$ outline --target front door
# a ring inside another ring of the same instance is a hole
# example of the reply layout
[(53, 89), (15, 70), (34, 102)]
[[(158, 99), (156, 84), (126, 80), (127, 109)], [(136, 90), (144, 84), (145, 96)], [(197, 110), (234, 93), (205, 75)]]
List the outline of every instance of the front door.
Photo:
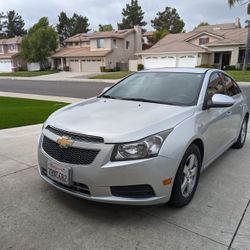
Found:
[(222, 58), (221, 69), (224, 69), (224, 66), (226, 66), (230, 65), (231, 53), (232, 52), (223, 52), (222, 54)]
[[(203, 134), (205, 145), (204, 145), (206, 153), (205, 155), (204, 162), (205, 164), (221, 153), (225, 147), (227, 143), (230, 132), (228, 129), (229, 123), (228, 116), (228, 112), (227, 108), (210, 108), (203, 111), (200, 120), (203, 125)], [(225, 90), (224, 85), (220, 76), (218, 73), (213, 73), (211, 76), (208, 87), (206, 97), (206, 101), (211, 100), (214, 94), (225, 94)]]

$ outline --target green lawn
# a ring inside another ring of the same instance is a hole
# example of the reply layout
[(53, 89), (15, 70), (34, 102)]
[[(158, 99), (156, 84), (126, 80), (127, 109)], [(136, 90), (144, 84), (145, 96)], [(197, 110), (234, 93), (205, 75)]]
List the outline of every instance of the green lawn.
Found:
[(28, 99), (19, 98), (5, 97), (0, 97), (0, 129), (15, 127), (36, 124), (43, 123), (51, 113), (60, 108), (68, 104), (66, 103), (47, 101)]
[(244, 71), (225, 71), (230, 75), (237, 81), (246, 82), (250, 82), (250, 71), (242, 72)]
[(50, 71), (39, 71), (31, 72), (25, 71), (9, 72), (4, 72), (0, 73), (0, 76), (4, 76), (19, 77), (32, 77), (45, 75), (57, 73), (59, 71), (52, 70)]
[(125, 71), (117, 71), (119, 72), (115, 72), (103, 74), (94, 76), (89, 78), (90, 79), (120, 79), (125, 77), (132, 73), (133, 72)]

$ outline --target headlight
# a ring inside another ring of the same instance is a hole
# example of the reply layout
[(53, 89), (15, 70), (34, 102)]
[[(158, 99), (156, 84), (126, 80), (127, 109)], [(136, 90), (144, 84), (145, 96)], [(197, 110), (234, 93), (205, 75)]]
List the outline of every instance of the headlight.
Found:
[(174, 129), (170, 129), (155, 135), (153, 135), (138, 141), (130, 143), (119, 144), (115, 146), (112, 157), (112, 161), (132, 160), (136, 159), (140, 159), (149, 158), (157, 156), (159, 152), (164, 141), (167, 137), (172, 131)]

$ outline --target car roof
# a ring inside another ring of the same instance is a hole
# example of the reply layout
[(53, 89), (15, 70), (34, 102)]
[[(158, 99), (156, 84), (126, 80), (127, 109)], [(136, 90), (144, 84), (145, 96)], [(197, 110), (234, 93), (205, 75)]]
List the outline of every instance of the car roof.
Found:
[(184, 68), (178, 67), (180, 68), (174, 67), (173, 68), (167, 67), (169, 68), (165, 67), (167, 68), (160, 68), (150, 69), (139, 71), (142, 72), (165, 72), (182, 73), (192, 73), (203, 74), (207, 72), (208, 70), (212, 70), (211, 69), (205, 68)]

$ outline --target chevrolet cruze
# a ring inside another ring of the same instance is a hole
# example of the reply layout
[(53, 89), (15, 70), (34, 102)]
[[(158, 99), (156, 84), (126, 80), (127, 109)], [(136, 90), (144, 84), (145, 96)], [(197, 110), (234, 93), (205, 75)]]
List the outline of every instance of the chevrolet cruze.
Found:
[(108, 89), (98, 96), (65, 107), (52, 114), (44, 124), (38, 145), (39, 172), (42, 178), (54, 187), (73, 195), (90, 200), (109, 203), (142, 205), (153, 204), (159, 204), (169, 202), (176, 206), (183, 206), (189, 203), (195, 193), (201, 172), (218, 157), (230, 147), (239, 148), (243, 147), (246, 139), (249, 114), (246, 99), (239, 87), (233, 79), (222, 70), (195, 68), (191, 69), (177, 68), (166, 68), (164, 69), (144, 70), (129, 76)]

